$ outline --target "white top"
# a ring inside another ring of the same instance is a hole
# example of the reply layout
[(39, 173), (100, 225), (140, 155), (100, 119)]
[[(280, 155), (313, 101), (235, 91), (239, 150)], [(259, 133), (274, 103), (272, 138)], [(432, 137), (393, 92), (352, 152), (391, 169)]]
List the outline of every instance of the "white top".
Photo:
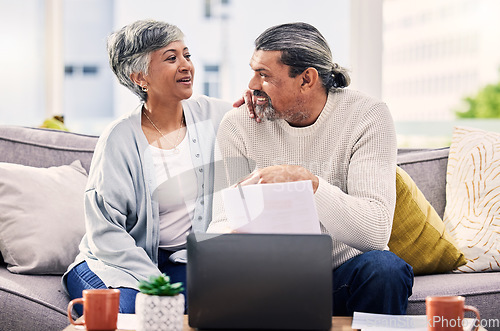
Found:
[(165, 150), (150, 145), (151, 153), (153, 160), (158, 185), (153, 194), (157, 199), (159, 206), (160, 228), (160, 247), (166, 249), (176, 249), (184, 246), (188, 235), (191, 229), (191, 220), (194, 212), (197, 193), (197, 178), (191, 158), (190, 148), (188, 142), (189, 138), (187, 133), (176, 149)]
[(349, 259), (366, 251), (385, 249), (390, 238), (396, 195), (395, 184), (396, 162), (396, 136), (390, 112), (385, 104), (353, 90), (344, 89), (329, 93), (325, 106), (315, 123), (306, 127), (293, 127), (283, 120), (257, 122), (250, 118), (246, 109), (232, 110), (226, 114), (220, 125), (216, 141), (223, 161), (215, 164), (215, 174), (213, 216), (208, 232), (226, 232), (230, 230), (219, 191), (235, 183), (256, 168), (285, 164), (301, 165), (319, 178), (319, 186), (314, 196), (323, 233), (329, 234), (333, 240), (333, 267), (337, 267)]

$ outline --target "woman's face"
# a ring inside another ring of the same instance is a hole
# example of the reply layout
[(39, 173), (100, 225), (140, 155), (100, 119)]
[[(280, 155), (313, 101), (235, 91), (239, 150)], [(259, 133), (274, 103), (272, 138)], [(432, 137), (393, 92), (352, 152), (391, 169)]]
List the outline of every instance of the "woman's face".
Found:
[(145, 76), (148, 90), (148, 102), (177, 102), (191, 97), (193, 90), (194, 67), (190, 59), (191, 56), (188, 49), (183, 41), (174, 41), (163, 48), (152, 52), (147, 76)]

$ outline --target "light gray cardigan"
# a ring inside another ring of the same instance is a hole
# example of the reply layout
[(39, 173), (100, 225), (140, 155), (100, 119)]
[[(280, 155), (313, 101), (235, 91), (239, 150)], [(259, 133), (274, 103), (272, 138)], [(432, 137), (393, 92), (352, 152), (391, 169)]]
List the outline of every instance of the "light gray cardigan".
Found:
[[(92, 271), (109, 287), (127, 287), (137, 289), (138, 281), (161, 273), (157, 267), (159, 238), (159, 215), (158, 202), (154, 197), (155, 175), (153, 162), (147, 140), (141, 128), (141, 106), (137, 109), (113, 122), (100, 137), (94, 152), (84, 199), (85, 207), (86, 233), (80, 244), (80, 253), (68, 270), (85, 260)], [(232, 107), (228, 102), (201, 96), (183, 101), (183, 106), (193, 165), (196, 170), (198, 186), (198, 194), (191, 228), (195, 232), (205, 232), (211, 219), (211, 213), (213, 185), (214, 144), (218, 127), (223, 115)], [(65, 273), (62, 286), (66, 289)]]

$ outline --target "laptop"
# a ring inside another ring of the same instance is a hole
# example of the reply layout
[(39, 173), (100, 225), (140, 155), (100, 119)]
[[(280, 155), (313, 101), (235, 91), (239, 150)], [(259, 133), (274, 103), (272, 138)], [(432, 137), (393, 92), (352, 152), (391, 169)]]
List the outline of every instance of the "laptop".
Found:
[(332, 320), (332, 241), (328, 235), (266, 234), (216, 234), (192, 233), (188, 236), (187, 245), (188, 262), (187, 267), (187, 294), (189, 326), (200, 329), (269, 329), (310, 330), (330, 330)]

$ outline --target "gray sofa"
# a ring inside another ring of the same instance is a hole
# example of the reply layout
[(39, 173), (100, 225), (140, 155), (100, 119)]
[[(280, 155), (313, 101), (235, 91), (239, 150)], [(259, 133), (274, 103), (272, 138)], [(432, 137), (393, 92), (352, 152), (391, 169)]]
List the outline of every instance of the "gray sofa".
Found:
[[(13, 274), (6, 269), (6, 264), (0, 260), (0, 330), (63, 330), (67, 325), (66, 308), (69, 300), (62, 289), (59, 275), (27, 275)], [(0, 162), (7, 162), (39, 167), (45, 167), (69, 164), (75, 160), (81, 160), (83, 166), (88, 172), (97, 137), (51, 130), (10, 126), (0, 126)], [(429, 295), (462, 295), (466, 297), (466, 304), (476, 306), (480, 310), (482, 319), (500, 320), (500, 272), (484, 273), (457, 274), (453, 273), (421, 276), (416, 277), (412, 296), (409, 303), (408, 314), (425, 314), (425, 297)], [(441, 217), (445, 207), (445, 181), (448, 152), (447, 148), (432, 150), (399, 150), (398, 163), (414, 180)], [(500, 330), (500, 326), (489, 326), (487, 330)]]
[[(487, 273), (451, 273), (416, 276), (413, 290), (413, 294), (410, 298), (407, 314), (412, 315), (425, 314), (425, 297), (432, 295), (461, 295), (465, 297), (466, 304), (477, 307), (481, 314), (482, 323), (488, 323), (487, 330), (500, 330), (500, 272), (491, 272)], [(439, 215), (443, 218), (446, 202), (446, 176), (449, 148), (432, 149), (424, 149), (420, 150), (414, 149), (399, 149), (398, 154), (398, 163), (412, 178)]]

